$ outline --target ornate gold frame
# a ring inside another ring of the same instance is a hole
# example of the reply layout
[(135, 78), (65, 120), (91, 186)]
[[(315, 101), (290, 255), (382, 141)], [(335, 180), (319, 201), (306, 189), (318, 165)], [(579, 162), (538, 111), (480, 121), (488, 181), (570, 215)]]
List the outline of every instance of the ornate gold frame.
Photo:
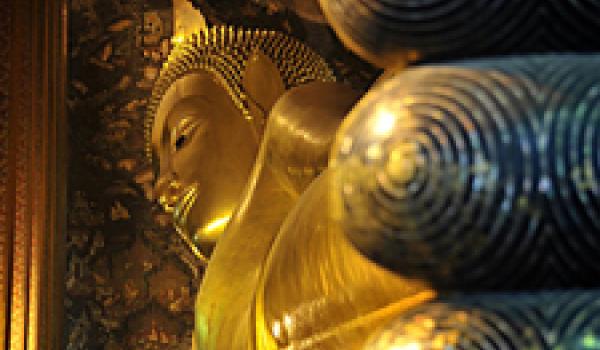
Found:
[(66, 38), (67, 0), (20, 0), (16, 1), (1, 1), (0, 14), (2, 21), (0, 25), (0, 198), (0, 326), (0, 350), (61, 349), (61, 325), (63, 317), (63, 284), (66, 209), (66, 124), (65, 103), (67, 43)]

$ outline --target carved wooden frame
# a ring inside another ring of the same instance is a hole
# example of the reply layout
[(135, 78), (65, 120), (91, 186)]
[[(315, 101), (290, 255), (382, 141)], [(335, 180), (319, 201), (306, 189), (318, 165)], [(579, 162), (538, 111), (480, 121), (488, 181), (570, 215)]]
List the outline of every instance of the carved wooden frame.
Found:
[(0, 350), (61, 349), (61, 326), (63, 315), (63, 284), (66, 208), (66, 124), (65, 101), (67, 44), (66, 40), (67, 0), (22, 0), (14, 1), (0, 0), (0, 102)]

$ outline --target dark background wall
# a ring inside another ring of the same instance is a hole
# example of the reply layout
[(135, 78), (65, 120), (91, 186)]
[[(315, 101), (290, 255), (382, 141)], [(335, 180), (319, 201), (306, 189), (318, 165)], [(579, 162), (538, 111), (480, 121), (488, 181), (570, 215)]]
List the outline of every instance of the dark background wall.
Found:
[[(170, 0), (71, 0), (69, 17), (69, 84), (68, 88), (69, 132), (68, 222), (66, 288), (65, 349), (107, 349), (189, 349), (191, 345), (194, 296), (203, 273), (194, 258), (174, 235), (169, 219), (148, 198), (151, 179), (148, 163), (144, 155), (143, 122), (146, 102), (159, 66), (168, 53), (168, 39), (171, 35), (172, 9)], [(329, 60), (340, 79), (359, 89), (367, 88), (378, 72), (344, 49), (325, 24), (317, 22), (302, 8), (306, 1), (280, 0), (194, 0), (195, 4), (212, 24), (232, 24), (281, 30), (306, 42)]]

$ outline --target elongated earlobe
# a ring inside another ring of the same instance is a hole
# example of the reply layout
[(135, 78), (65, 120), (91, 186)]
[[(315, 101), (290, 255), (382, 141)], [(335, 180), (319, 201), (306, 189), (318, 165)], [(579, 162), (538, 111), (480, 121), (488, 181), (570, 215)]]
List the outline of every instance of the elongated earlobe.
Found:
[(280, 72), (276, 65), (261, 51), (256, 50), (250, 57), (243, 75), (243, 86), (246, 91), (249, 100), (250, 110), (254, 117), (260, 118), (264, 120), (275, 103), (285, 91), (285, 86)]

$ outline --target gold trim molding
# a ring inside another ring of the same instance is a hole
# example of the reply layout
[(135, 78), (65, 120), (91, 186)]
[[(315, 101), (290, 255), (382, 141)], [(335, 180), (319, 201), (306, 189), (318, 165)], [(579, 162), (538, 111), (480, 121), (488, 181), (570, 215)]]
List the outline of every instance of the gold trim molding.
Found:
[(60, 349), (63, 301), (62, 297), (64, 262), (65, 202), (66, 184), (65, 162), (66, 120), (64, 107), (66, 67), (66, 33), (67, 13), (66, 0), (26, 0), (12, 1), (0, 0), (0, 15), (3, 20), (0, 26), (0, 195), (2, 199), (0, 206), (0, 350)]

